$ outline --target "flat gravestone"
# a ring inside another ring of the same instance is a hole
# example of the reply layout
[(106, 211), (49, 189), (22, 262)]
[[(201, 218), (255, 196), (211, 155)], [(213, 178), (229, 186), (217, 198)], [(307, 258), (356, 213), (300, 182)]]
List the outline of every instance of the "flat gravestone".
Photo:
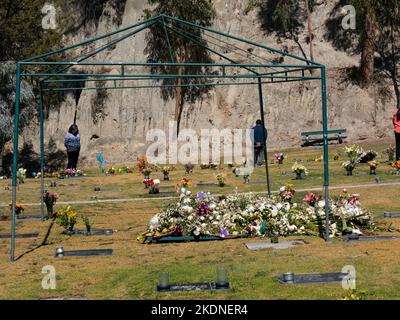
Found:
[(96, 230), (91, 230), (89, 234), (86, 230), (75, 230), (71, 231), (65, 230), (64, 229), (63, 234), (74, 235), (109, 235), (113, 234), (113, 230), (109, 229), (94, 229)]
[(393, 240), (400, 239), (400, 237), (396, 236), (369, 236), (371, 237), (363, 236), (356, 237), (354, 236), (345, 236), (344, 238), (343, 236), (343, 241), (350, 243), (361, 242), (373, 241), (386, 240)]
[(177, 187), (173, 186), (159, 186), (159, 189), (174, 189)]
[(246, 246), (249, 250), (255, 250), (268, 248), (279, 249), (286, 249), (299, 245), (303, 245), (306, 243), (302, 240), (295, 240), (291, 241), (287, 241), (276, 243), (267, 242), (263, 242), (247, 243)]
[(229, 284), (226, 286), (222, 287), (218, 287), (216, 283), (212, 282), (208, 283), (202, 283), (184, 284), (180, 284), (170, 285), (170, 287), (166, 289), (162, 288), (159, 288), (159, 286), (156, 287), (156, 290), (160, 292), (167, 292), (188, 291), (198, 291), (219, 290), (225, 290), (230, 289)]
[(400, 218), (400, 213), (387, 213), (385, 212), (382, 216), (381, 214), (381, 218)]
[(255, 182), (250, 182), (250, 184), (257, 185), (267, 185), (267, 182), (265, 181), (253, 181)]
[(321, 284), (341, 282), (344, 280), (350, 280), (354, 279), (348, 274), (344, 273), (327, 273), (323, 274), (294, 274), (292, 282), (285, 281), (283, 275), (276, 277), (279, 283), (288, 285), (289, 284), (293, 285), (306, 284)]
[[(21, 216), (16, 218), (16, 220), (23, 221), (34, 221), (41, 220), (41, 217), (40, 216), (36, 216), (30, 215), (32, 216)], [(47, 220), (46, 216), (44, 219)]]
[[(34, 238), (39, 236), (39, 233), (30, 233), (26, 234), (15, 234), (15, 238)], [(0, 238), (11, 238), (11, 235), (9, 234), (2, 234), (1, 233)]]
[(219, 187), (219, 184), (211, 183), (200, 183), (196, 184), (196, 187)]
[(147, 194), (151, 197), (163, 197), (172, 196), (176, 196), (179, 194), (176, 192), (159, 192), (161, 193), (149, 194), (151, 193)]
[(91, 250), (80, 250), (68, 251), (64, 251), (63, 255), (66, 256), (91, 256), (108, 255), (112, 255), (113, 251), (112, 249), (93, 249)]

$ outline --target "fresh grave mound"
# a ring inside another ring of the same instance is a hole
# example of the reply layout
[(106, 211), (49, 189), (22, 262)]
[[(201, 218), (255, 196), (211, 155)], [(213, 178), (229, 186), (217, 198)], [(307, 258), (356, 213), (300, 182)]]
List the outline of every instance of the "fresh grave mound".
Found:
[[(200, 238), (217, 239), (223, 239), (235, 237), (270, 236), (275, 235), (286, 236), (294, 233), (316, 235), (325, 233), (325, 202), (317, 195), (310, 193), (299, 203), (294, 202), (295, 191), (290, 184), (281, 188), (278, 197), (268, 198), (250, 193), (246, 194), (237, 194), (225, 196), (215, 196), (209, 193), (203, 192), (195, 195), (188, 191), (181, 193), (179, 200), (176, 204), (168, 206), (150, 220), (150, 226), (146, 232), (136, 238), (144, 243), (167, 238), (172, 241), (183, 237), (189, 240), (203, 240)], [(371, 212), (361, 208), (358, 199), (358, 195), (350, 195), (345, 190), (341, 196), (329, 200), (330, 220), (329, 229), (330, 237), (351, 233), (361, 233), (360, 229), (371, 229), (374, 223)]]

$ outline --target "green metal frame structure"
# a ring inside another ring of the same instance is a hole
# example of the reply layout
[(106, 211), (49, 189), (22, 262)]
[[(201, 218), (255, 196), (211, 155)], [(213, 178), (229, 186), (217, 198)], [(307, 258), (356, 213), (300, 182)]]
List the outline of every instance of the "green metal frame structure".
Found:
[[(11, 248), (10, 260), (15, 261), (15, 228), (16, 216), (18, 149), (21, 83), (22, 79), (36, 80), (40, 91), (39, 100), (40, 130), (41, 217), (44, 221), (44, 205), (42, 196), (44, 192), (44, 120), (45, 94), (59, 91), (112, 89), (135, 89), (171, 87), (177, 87), (177, 85), (162, 85), (159, 80), (184, 78), (187, 83), (182, 83), (180, 87), (230, 86), (257, 85), (259, 94), (260, 118), (264, 127), (265, 125), (263, 88), (265, 84), (272, 84), (316, 80), (321, 82), (322, 115), (324, 151), (324, 190), (326, 217), (326, 241), (329, 241), (329, 211), (328, 207), (329, 185), (327, 105), (326, 80), (326, 69), (324, 65), (245, 39), (173, 17), (162, 14), (110, 33), (87, 40), (83, 42), (17, 62), (16, 70), (16, 84), (12, 176), (12, 203)], [(91, 60), (121, 42), (151, 27), (159, 27), (163, 29), (168, 45), (170, 61), (154, 62), (110, 62)], [(173, 33), (204, 50), (224, 63), (216, 63), (188, 62), (178, 63), (174, 61), (173, 46), (169, 37)], [(156, 74), (150, 70), (153, 67), (184, 67), (188, 70), (194, 67), (214, 70), (205, 74)], [(268, 195), (271, 195), (266, 145), (264, 149), (266, 182)], [(78, 88), (70, 85), (80, 82), (85, 85)], [(75, 57), (66, 59), (65, 55), (71, 56), (75, 51), (79, 51)], [(188, 82), (205, 79), (210, 82), (200, 83)], [(105, 72), (104, 68), (113, 68), (114, 73)], [(101, 81), (108, 85), (99, 87), (96, 81)], [(282, 61), (276, 62), (275, 57), (280, 57)], [(203, 41), (199, 41), (199, 32), (201, 33)], [(196, 30), (198, 34), (193, 34), (189, 30)], [(139, 72), (138, 69), (144, 69), (149, 72)], [(282, 63), (286, 58), (290, 63)], [(234, 51), (235, 57), (229, 54)], [(133, 81), (135, 85), (128, 84)]]

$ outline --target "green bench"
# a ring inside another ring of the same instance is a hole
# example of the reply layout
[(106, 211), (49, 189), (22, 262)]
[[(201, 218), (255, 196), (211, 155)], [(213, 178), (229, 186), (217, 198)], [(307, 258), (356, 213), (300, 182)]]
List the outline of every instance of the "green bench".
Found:
[[(311, 132), (302, 132), (301, 134), (303, 143), (302, 146), (309, 146), (318, 143), (323, 143), (324, 139), (323, 138), (323, 131), (313, 131)], [(328, 133), (328, 141), (333, 141), (337, 140), (339, 144), (343, 143), (343, 140), (347, 138), (348, 137), (344, 134), (346, 133), (346, 129), (338, 129), (334, 130), (329, 130)]]

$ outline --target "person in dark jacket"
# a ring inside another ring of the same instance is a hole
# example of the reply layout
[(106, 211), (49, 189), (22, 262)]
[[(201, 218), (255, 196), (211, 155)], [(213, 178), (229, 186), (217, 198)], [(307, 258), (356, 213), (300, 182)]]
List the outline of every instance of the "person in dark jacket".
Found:
[(67, 169), (76, 169), (79, 157), (80, 149), (80, 136), (78, 127), (76, 124), (72, 124), (74, 125), (71, 125), (65, 137), (64, 144), (67, 150), (68, 162)]
[[(266, 128), (262, 126), (262, 122), (261, 120), (257, 120), (256, 122), (256, 126), (252, 128), (252, 129), (254, 133), (254, 165), (262, 166), (262, 165), (264, 158), (264, 150), (266, 143), (268, 133)], [(265, 137), (264, 138), (263, 131), (264, 130)]]

